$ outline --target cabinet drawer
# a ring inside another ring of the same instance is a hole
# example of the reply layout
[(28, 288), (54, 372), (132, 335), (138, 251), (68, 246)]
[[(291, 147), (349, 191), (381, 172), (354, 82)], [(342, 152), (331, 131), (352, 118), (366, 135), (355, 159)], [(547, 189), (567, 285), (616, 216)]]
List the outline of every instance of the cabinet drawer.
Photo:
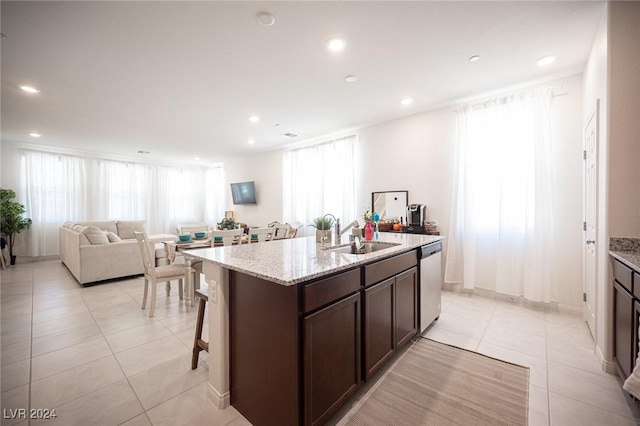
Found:
[(617, 260), (614, 260), (613, 267), (613, 275), (616, 281), (625, 288), (628, 292), (633, 293), (632, 278), (632, 270)]
[(365, 266), (364, 270), (365, 278), (365, 287), (369, 286), (383, 280), (398, 274), (412, 267), (417, 265), (417, 254), (415, 250), (387, 259)]
[(636, 272), (634, 272), (633, 277), (634, 290), (634, 294), (636, 298), (640, 299), (640, 274)]
[(358, 268), (335, 276), (312, 283), (305, 286), (303, 292), (303, 308), (305, 313), (325, 305), (357, 291), (360, 289), (360, 269)]

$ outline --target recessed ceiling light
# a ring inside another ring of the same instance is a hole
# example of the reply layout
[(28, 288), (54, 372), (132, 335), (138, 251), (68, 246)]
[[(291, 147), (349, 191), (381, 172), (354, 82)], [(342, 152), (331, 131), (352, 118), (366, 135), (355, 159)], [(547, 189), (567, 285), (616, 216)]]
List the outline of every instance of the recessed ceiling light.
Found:
[(344, 78), (345, 82), (350, 83), (356, 82), (358, 79), (359, 78), (355, 75), (348, 75)]
[(401, 104), (404, 106), (407, 106), (413, 103), (413, 99), (409, 97), (406, 97), (401, 100)]
[(469, 59), (470, 62), (475, 62), (479, 60), (481, 58), (477, 55), (473, 55), (475, 56), (471, 56)]
[(255, 123), (259, 121), (260, 119), (260, 117), (256, 115), (253, 115), (249, 116), (249, 121)]
[(36, 132), (31, 132), (33, 133), (29, 133), (29, 137), (30, 136), (34, 138), (40, 138), (42, 135)]
[(272, 26), (275, 22), (275, 17), (270, 13), (265, 11), (261, 11), (256, 14), (256, 19), (261, 25), (266, 26)]
[(196, 156), (193, 158), (195, 161), (199, 161), (200, 159), (200, 157)]
[(329, 41), (327, 47), (328, 45), (329, 50), (333, 51), (334, 52), (338, 52), (342, 51), (345, 47), (346, 45), (344, 41), (336, 38)]
[(41, 91), (31, 86), (28, 86), (24, 85), (19, 87), (25, 92), (34, 94), (39, 92)]
[(248, 144), (252, 145), (256, 142), (255, 141), (254, 139), (250, 139), (246, 142), (248, 142)]
[(551, 64), (555, 61), (556, 57), (551, 55), (540, 58), (536, 62), (536, 64), (539, 66), (546, 66)]

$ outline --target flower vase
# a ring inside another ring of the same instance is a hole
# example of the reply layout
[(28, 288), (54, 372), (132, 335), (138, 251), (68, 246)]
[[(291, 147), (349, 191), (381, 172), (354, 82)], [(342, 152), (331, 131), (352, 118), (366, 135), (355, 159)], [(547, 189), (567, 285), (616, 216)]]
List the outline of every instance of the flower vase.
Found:
[(365, 225), (364, 233), (365, 235), (365, 239), (366, 241), (370, 241), (373, 240), (374, 236), (374, 231), (371, 221), (367, 221)]

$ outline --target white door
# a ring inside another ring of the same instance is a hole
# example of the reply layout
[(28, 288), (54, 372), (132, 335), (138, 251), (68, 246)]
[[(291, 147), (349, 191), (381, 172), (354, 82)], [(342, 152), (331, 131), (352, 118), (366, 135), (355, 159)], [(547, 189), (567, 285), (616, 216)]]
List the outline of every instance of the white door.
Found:
[(596, 232), (597, 210), (597, 163), (599, 108), (599, 100), (596, 100), (596, 106), (589, 118), (584, 130), (584, 227), (584, 296), (583, 315), (595, 340), (596, 287), (597, 264), (596, 259)]

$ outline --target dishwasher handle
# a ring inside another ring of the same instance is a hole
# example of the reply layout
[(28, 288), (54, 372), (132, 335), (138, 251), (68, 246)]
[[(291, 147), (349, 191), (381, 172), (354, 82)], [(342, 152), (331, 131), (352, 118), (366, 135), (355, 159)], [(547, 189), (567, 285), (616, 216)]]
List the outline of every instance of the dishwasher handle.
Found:
[(419, 258), (422, 259), (433, 255), (442, 251), (442, 246), (441, 242), (438, 242), (426, 245), (425, 245), (421, 247), (420, 248), (418, 252), (419, 254)]

